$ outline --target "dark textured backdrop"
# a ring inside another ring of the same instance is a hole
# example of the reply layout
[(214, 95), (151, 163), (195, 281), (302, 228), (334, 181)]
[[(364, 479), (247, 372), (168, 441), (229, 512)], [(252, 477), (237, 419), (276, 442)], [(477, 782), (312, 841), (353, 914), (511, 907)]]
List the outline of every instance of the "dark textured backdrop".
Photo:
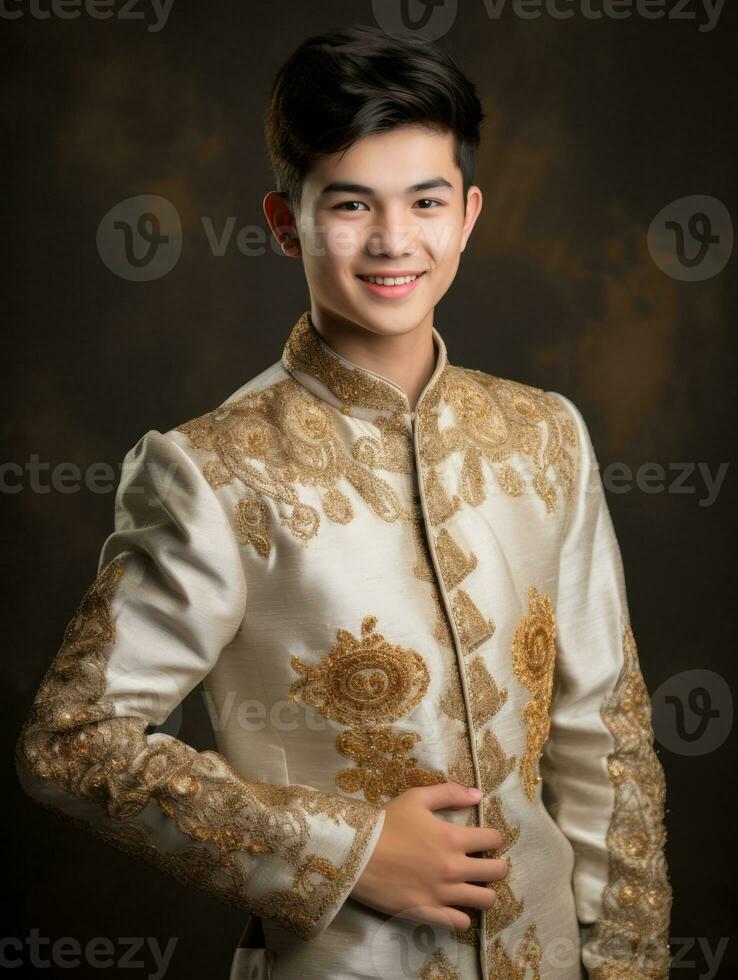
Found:
[[(477, 84), (487, 115), (477, 177), (486, 201), (452, 289), (435, 312), (451, 361), (565, 393), (584, 412), (601, 465), (657, 463), (667, 470), (667, 489), (608, 494), (623, 555), (632, 621), (649, 690), (665, 684), (687, 703), (691, 682), (682, 672), (705, 668), (709, 695), (727, 732), (731, 719), (719, 681), (732, 675), (736, 575), (728, 528), (735, 510), (734, 402), (735, 261), (704, 282), (686, 282), (663, 273), (649, 255), (646, 234), (654, 215), (678, 198), (703, 193), (735, 208), (735, 6), (708, 32), (702, 5), (690, 4), (696, 20), (590, 19), (576, 3), (570, 20), (489, 17), (484, 2), (467, 0), (440, 41)], [(272, 75), (305, 35), (351, 22), (375, 23), (389, 5), (359, 2), (187, 3), (176, 0), (162, 30), (146, 30), (155, 18), (140, 0), (147, 20), (41, 19), (19, 0), (20, 18), (0, 20), (7, 51), (4, 96), (5, 315), (3, 319), (5, 461), (113, 465), (149, 428), (164, 430), (208, 410), (279, 357), (288, 331), (309, 302), (301, 266), (274, 253), (244, 257), (234, 240), (241, 225), (267, 226), (260, 202), (272, 185), (260, 122)], [(21, 895), (13, 936), (74, 937), (83, 943), (96, 936), (179, 937), (169, 977), (225, 977), (244, 917), (66, 826), (25, 797), (13, 779), (11, 746), (75, 605), (95, 573), (99, 549), (112, 527), (113, 493), (35, 491), (25, 475), (21, 492), (5, 493), (4, 688), (9, 694), (2, 720), (8, 781), (5, 891)], [(732, 976), (738, 960), (731, 932), (735, 903), (734, 740), (694, 756), (694, 742), (675, 743), (673, 712), (661, 713), (659, 751), (668, 781), (668, 855), (675, 898), (671, 945), (682, 961), (674, 977), (709, 976), (704, 949), (724, 946), (720, 976)], [(97, 224), (115, 203), (138, 194), (161, 194), (177, 207), (184, 227), (181, 259), (164, 278), (140, 284), (117, 277), (103, 264), (96, 248)], [(708, 493), (697, 469), (685, 479), (695, 493), (668, 492), (670, 464), (731, 465), (714, 503), (699, 505)], [(198, 688), (186, 699), (180, 736), (201, 749), (215, 745)], [(213, 256), (201, 219), (206, 215), (218, 233), (230, 215), (238, 220), (226, 255)], [(100, 977), (100, 971), (83, 965), (62, 975)], [(6, 872), (12, 859), (21, 861), (16, 878)]]

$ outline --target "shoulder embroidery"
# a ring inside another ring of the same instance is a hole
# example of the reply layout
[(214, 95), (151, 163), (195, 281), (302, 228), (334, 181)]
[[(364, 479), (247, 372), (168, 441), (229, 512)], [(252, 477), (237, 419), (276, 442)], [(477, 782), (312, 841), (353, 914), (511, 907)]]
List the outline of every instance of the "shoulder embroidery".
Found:
[[(333, 414), (323, 402), (292, 378), (287, 378), (262, 391), (250, 393), (211, 412), (176, 427), (188, 436), (193, 447), (214, 454), (203, 466), (203, 472), (213, 489), (239, 481), (246, 491), (237, 504), (235, 522), (244, 542), (251, 545), (265, 558), (271, 553), (270, 513), (263, 498), (273, 501), (282, 524), (304, 545), (316, 535), (320, 522), (319, 509), (301, 499), (298, 487), (314, 487), (320, 496), (322, 511), (329, 520), (341, 524), (349, 524), (354, 515), (351, 499), (339, 488), (340, 480), (347, 480), (371, 509), (383, 520), (391, 523), (404, 515), (404, 508), (395, 490), (363, 463), (346, 452), (339, 437)], [(390, 450), (396, 459), (397, 448)]]
[(609, 875), (603, 896), (602, 917), (594, 925), (591, 936), (592, 953), (604, 960), (593, 971), (593, 980), (619, 980), (624, 977), (641, 976), (657, 980), (668, 979), (670, 962), (669, 930), (672, 895), (664, 852), (666, 833), (664, 814), (666, 787), (664, 772), (654, 748), (650, 697), (638, 661), (636, 642), (631, 627), (626, 624), (622, 638), (624, 661), (615, 689), (601, 707), (602, 718), (614, 737), (614, 750), (608, 757), (608, 774), (615, 790), (614, 806), (606, 838), (609, 855)]
[(523, 718), (527, 729), (525, 754), (520, 763), (520, 770), (526, 795), (529, 800), (533, 800), (536, 785), (542, 781), (537, 771), (538, 762), (550, 730), (550, 704), (552, 693), (556, 651), (555, 644), (555, 620), (550, 597), (546, 592), (541, 596), (534, 585), (528, 589), (529, 610), (516, 627), (512, 642), (512, 663), (516, 676), (533, 695), (523, 708)]
[(516, 454), (522, 454), (528, 458), (533, 469), (532, 487), (550, 513), (555, 509), (559, 487), (567, 499), (573, 495), (575, 459), (569, 450), (577, 445), (576, 430), (563, 405), (541, 389), (491, 375), (481, 371), (453, 366), (448, 369), (441, 397), (454, 409), (454, 421), (442, 429), (435, 399), (423, 402), (420, 411), (423, 421), (422, 452), (430, 466), (444, 459), (450, 452), (461, 450), (464, 456), (458, 491), (466, 503), (476, 507), (486, 499), (487, 486), (481, 464), (482, 458), (492, 465), (500, 490), (514, 498), (525, 492), (526, 482), (524, 475), (510, 462)]

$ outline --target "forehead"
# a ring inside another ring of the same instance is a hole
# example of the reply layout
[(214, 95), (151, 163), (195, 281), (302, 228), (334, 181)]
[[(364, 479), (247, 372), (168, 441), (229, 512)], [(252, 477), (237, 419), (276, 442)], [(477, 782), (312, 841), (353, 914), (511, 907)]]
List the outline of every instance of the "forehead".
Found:
[(457, 184), (455, 177), (459, 172), (454, 159), (454, 136), (450, 131), (441, 133), (418, 125), (407, 125), (361, 138), (345, 151), (319, 156), (313, 163), (303, 183), (303, 193), (312, 197), (320, 195), (326, 186), (339, 180), (370, 186), (378, 194), (389, 195), (404, 193), (409, 186), (440, 175), (453, 184)]

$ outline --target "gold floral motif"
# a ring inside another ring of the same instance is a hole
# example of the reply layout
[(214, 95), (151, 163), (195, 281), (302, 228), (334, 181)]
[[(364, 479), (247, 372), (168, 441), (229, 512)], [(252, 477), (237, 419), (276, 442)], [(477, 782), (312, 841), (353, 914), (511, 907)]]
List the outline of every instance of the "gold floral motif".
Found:
[(614, 804), (606, 839), (609, 858), (608, 880), (603, 895), (601, 916), (593, 926), (588, 945), (593, 962), (602, 959), (592, 971), (593, 980), (624, 980), (631, 977), (668, 978), (671, 956), (668, 942), (672, 896), (665, 855), (666, 831), (664, 820), (666, 785), (663, 769), (653, 746), (652, 712), (650, 698), (640, 667), (635, 639), (630, 624), (623, 628), (623, 664), (613, 692), (601, 705), (601, 715), (614, 740), (614, 747), (607, 760), (609, 777), (614, 788)]
[(397, 721), (416, 707), (426, 694), (430, 678), (424, 659), (416, 650), (392, 644), (375, 630), (378, 617), (369, 615), (362, 620), (360, 639), (341, 627), (336, 631), (337, 641), (318, 664), (309, 664), (294, 654), (290, 664), (301, 676), (291, 684), (288, 699), (292, 704), (300, 697), (326, 717), (348, 727), (335, 741), (338, 752), (358, 763), (355, 768), (342, 770), (336, 777), (337, 786), (349, 792), (362, 791), (369, 802), (378, 803), (385, 797), (393, 798), (410, 787), (440, 783), (448, 778), (442, 770), (425, 770), (410, 753), (421, 736), (409, 730), (391, 728), (385, 723)]
[(365, 435), (356, 439), (352, 446), (352, 454), (358, 462), (373, 469), (382, 469), (392, 472), (408, 474), (414, 471), (414, 459), (412, 437), (400, 414), (395, 413), (386, 417), (379, 415), (373, 420), (379, 432), (379, 437)]
[(538, 937), (536, 924), (532, 923), (526, 928), (524, 937), (519, 944), (514, 958), (509, 955), (499, 938), (495, 939), (488, 951), (488, 959), (489, 967), (486, 980), (541, 980), (540, 968), (542, 959), (542, 946)]
[(547, 593), (540, 595), (534, 585), (528, 588), (529, 611), (516, 626), (512, 642), (512, 662), (516, 676), (526, 686), (533, 696), (525, 705), (522, 716), (526, 726), (526, 751), (519, 764), (524, 788), (529, 801), (534, 798), (536, 786), (542, 780), (537, 770), (543, 747), (548, 737), (550, 726), (550, 710), (556, 653), (555, 640), (556, 633), (554, 614), (550, 598)]
[(418, 765), (415, 757), (409, 754), (420, 739), (418, 733), (393, 729), (388, 726), (378, 725), (371, 728), (352, 728), (339, 734), (336, 740), (336, 747), (342, 755), (355, 761), (356, 767), (340, 771), (336, 777), (336, 785), (346, 793), (361, 791), (367, 800), (373, 803), (383, 803), (385, 797), (393, 798), (411, 787), (437, 784), (446, 781), (446, 773), (441, 770), (428, 770)]
[[(321, 508), (327, 519), (345, 525), (354, 517), (353, 505), (345, 489), (351, 486), (378, 517), (391, 524), (406, 514), (395, 488), (346, 451), (333, 414), (324, 402), (290, 377), (259, 391), (249, 392), (202, 416), (184, 423), (176, 428), (187, 435), (193, 447), (214, 455), (203, 463), (203, 473), (214, 489), (237, 482), (246, 488), (246, 494), (237, 505), (236, 525), (245, 544), (252, 544), (260, 555), (267, 557), (271, 549), (270, 520), (265, 501), (270, 499), (281, 523), (305, 546), (318, 532)], [(312, 489), (312, 504), (302, 497), (297, 488)]]
[[(560, 400), (538, 388), (471, 369), (447, 365), (444, 382), (437, 394), (454, 410), (454, 420), (442, 429), (436, 403), (425, 398), (417, 413), (422, 425), (420, 442), (422, 458), (434, 466), (454, 452), (463, 452), (459, 491), (464, 502), (476, 508), (486, 499), (487, 482), (480, 463), (483, 459), (492, 465), (499, 487), (507, 494), (517, 497), (523, 493), (526, 482), (523, 473), (509, 462), (516, 455), (526, 457), (532, 470), (531, 485), (549, 513), (555, 510), (559, 487), (566, 499), (573, 497), (575, 457), (569, 450), (577, 445), (576, 430)], [(439, 513), (432, 516), (432, 523), (443, 522), (450, 516), (439, 507)], [(440, 486), (434, 486), (433, 493), (441, 501), (447, 492)]]
[[(368, 844), (379, 810), (364, 801), (327, 794), (302, 785), (278, 785), (243, 777), (217, 751), (198, 752), (185, 743), (162, 733), (146, 735), (147, 720), (138, 716), (116, 716), (114, 703), (104, 699), (107, 666), (117, 638), (112, 603), (130, 558), (113, 558), (98, 574), (66, 628), (62, 644), (43, 679), (16, 745), (16, 765), (27, 767), (32, 776), (48, 781), (62, 796), (84, 798), (100, 805), (100, 822), (84, 819), (44, 799), (43, 806), (110, 844), (239, 909), (270, 917), (303, 938), (342, 895)], [(349, 859), (342, 866), (310, 853), (311, 818), (322, 814), (337, 823), (339, 818), (355, 831)], [(267, 854), (283, 863), (292, 881), (289, 888), (258, 894), (253, 889), (254, 857)], [(149, 805), (155, 804), (192, 843), (175, 849), (169, 842), (163, 850), (140, 817)]]

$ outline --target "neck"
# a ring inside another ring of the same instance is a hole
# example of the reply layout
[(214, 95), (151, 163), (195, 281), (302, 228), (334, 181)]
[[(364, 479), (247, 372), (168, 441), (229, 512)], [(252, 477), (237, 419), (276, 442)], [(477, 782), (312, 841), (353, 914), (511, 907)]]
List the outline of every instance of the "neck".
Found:
[(359, 367), (372, 372), (400, 386), (406, 393), (410, 407), (414, 411), (419, 396), (434, 371), (437, 355), (432, 333), (432, 311), (417, 325), (403, 333), (391, 334), (377, 332), (323, 309), (316, 309), (314, 302), (309, 313), (315, 329), (327, 345), (338, 354)]

